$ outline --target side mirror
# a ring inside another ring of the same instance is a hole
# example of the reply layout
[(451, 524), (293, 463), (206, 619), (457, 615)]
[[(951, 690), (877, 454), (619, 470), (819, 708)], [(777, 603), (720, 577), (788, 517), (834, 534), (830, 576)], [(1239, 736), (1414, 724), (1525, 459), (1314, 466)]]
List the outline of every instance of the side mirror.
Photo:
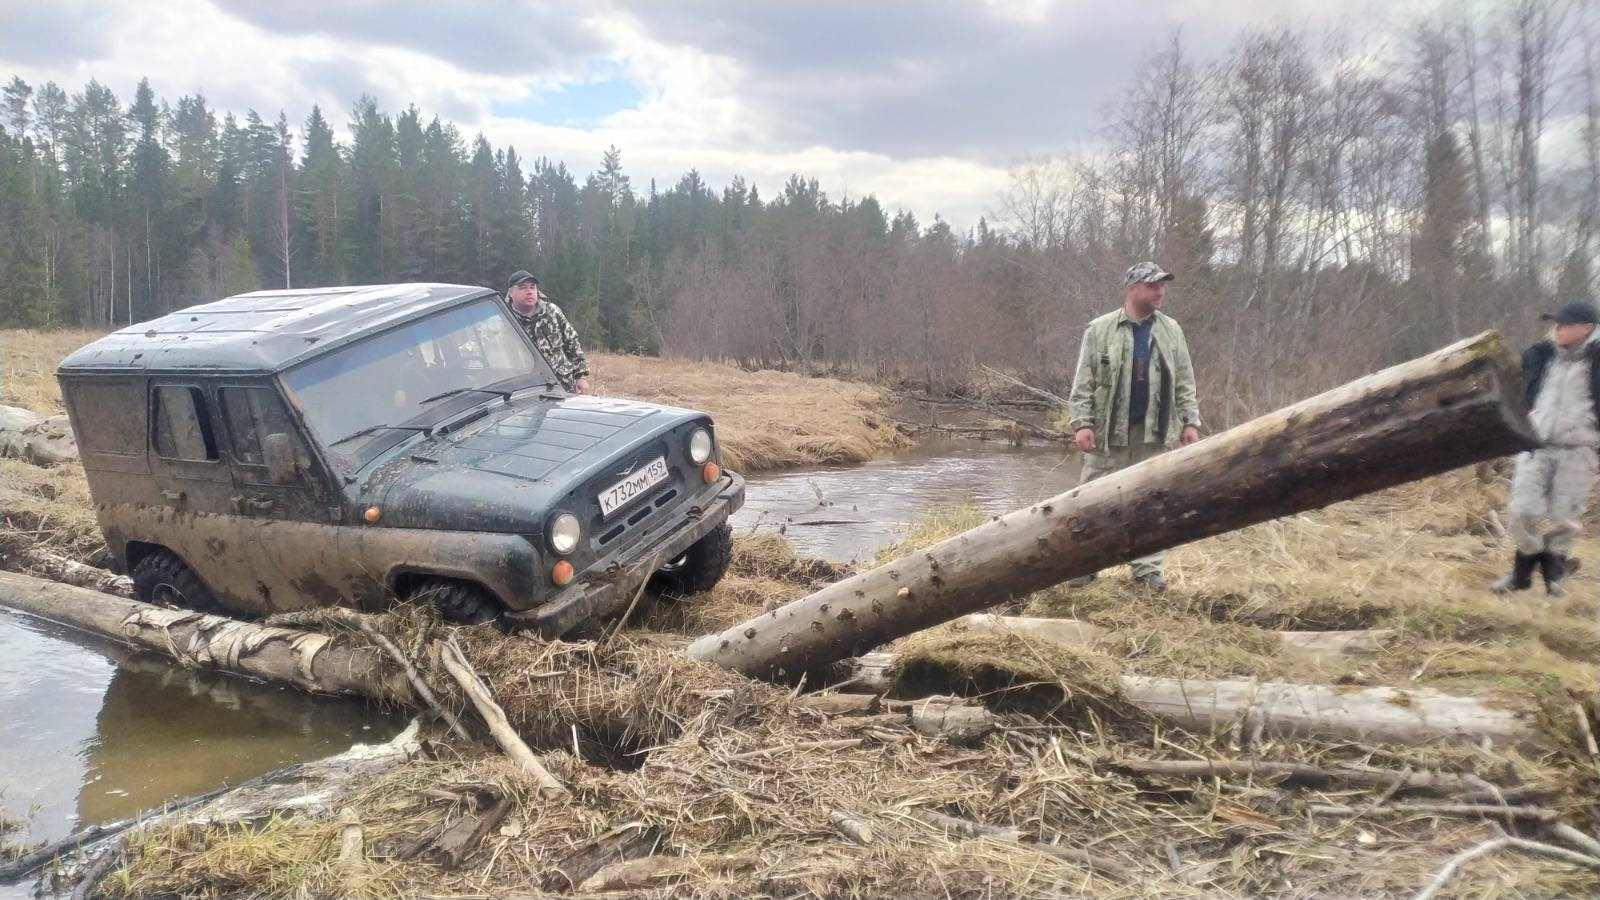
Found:
[(263, 444), (263, 454), (272, 484), (289, 484), (295, 481), (299, 473), (299, 467), (294, 442), (290, 435), (280, 432), (266, 435)]

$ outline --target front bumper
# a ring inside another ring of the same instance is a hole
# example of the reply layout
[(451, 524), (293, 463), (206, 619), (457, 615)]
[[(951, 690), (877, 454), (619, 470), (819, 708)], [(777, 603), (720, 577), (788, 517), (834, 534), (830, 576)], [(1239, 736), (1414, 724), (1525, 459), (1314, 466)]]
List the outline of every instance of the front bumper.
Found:
[(689, 508), (678, 525), (653, 537), (642, 547), (630, 549), (628, 561), (615, 560), (585, 576), (582, 580), (554, 594), (545, 602), (531, 609), (504, 613), (503, 619), (513, 627), (538, 629), (545, 637), (558, 638), (580, 624), (621, 611), (632, 599), (639, 586), (662, 566), (680, 556), (703, 537), (723, 524), (745, 501), (745, 481), (738, 473), (726, 472), (721, 476), (716, 491), (707, 502)]

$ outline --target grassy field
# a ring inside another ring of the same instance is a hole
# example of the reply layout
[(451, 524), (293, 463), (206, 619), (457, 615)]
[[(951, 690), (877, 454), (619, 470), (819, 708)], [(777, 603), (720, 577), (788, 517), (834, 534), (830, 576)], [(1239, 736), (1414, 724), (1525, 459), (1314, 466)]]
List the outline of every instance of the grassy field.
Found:
[[(715, 419), (726, 463), (735, 470), (748, 472), (812, 464), (862, 462), (905, 440), (881, 411), (890, 400), (888, 392), (870, 385), (771, 371), (748, 372), (722, 364), (597, 353), (590, 356), (596, 390), (604, 394), (708, 411)], [(100, 335), (97, 331), (0, 331), (0, 404), (20, 406), (45, 415), (63, 411), (53, 372), (62, 357)]]

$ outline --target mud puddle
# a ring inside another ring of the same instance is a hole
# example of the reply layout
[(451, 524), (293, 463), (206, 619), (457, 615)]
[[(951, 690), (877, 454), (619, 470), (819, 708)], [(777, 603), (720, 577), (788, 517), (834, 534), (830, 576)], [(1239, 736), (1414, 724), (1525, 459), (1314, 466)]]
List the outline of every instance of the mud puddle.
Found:
[(1078, 482), (1080, 458), (1058, 447), (1016, 447), (980, 441), (925, 442), (908, 451), (855, 466), (800, 469), (748, 476), (746, 505), (732, 518), (736, 533), (783, 531), (800, 553), (840, 561), (867, 559), (878, 549), (903, 537), (910, 525), (932, 507), (970, 503), (990, 514), (1003, 514), (1064, 491)]
[(8, 818), (25, 820), (31, 841), (61, 838), (78, 826), (116, 820), (287, 765), (340, 752), (354, 744), (387, 740), (406, 724), (403, 716), (383, 713), (360, 702), (318, 698), (296, 691), (208, 673), (193, 672), (92, 639), (68, 629), (0, 610), (0, 807)]

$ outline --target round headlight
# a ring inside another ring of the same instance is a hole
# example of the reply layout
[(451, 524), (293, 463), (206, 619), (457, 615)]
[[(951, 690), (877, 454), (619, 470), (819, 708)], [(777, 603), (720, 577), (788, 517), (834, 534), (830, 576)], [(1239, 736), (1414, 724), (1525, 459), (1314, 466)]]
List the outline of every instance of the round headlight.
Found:
[(550, 521), (549, 534), (549, 544), (556, 554), (566, 555), (572, 553), (578, 546), (581, 536), (581, 526), (577, 517), (571, 513), (562, 512)]
[(688, 443), (688, 450), (691, 461), (697, 465), (703, 464), (710, 459), (713, 448), (713, 441), (710, 433), (705, 428), (697, 428), (691, 433)]

